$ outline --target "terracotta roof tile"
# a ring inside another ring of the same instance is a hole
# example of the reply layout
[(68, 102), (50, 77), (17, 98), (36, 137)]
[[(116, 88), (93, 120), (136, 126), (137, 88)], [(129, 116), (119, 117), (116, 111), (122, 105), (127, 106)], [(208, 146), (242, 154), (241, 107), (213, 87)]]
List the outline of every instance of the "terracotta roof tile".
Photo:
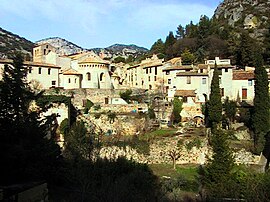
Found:
[(233, 80), (245, 80), (254, 79), (254, 75), (255, 76), (253, 71), (248, 71), (250, 72), (245, 71), (237, 70), (235, 71), (233, 71)]
[(176, 90), (175, 95), (173, 96), (178, 97), (176, 96), (183, 97), (195, 97), (196, 96), (195, 91), (196, 90)]

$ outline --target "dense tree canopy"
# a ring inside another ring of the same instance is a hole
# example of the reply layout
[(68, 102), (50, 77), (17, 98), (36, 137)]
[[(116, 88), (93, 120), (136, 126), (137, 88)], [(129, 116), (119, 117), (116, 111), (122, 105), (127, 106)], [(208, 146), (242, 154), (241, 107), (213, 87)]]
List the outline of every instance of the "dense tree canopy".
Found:
[(0, 83), (0, 157), (1, 161), (0, 166), (0, 182), (6, 184), (23, 181), (28, 180), (26, 181), (37, 179), (45, 179), (50, 171), (55, 166), (60, 153), (59, 147), (54, 142), (55, 129), (54, 125), (56, 116), (46, 117), (41, 117), (41, 111), (37, 111), (29, 110), (30, 104), (41, 96), (41, 93), (35, 94), (29, 87), (26, 81), (27, 70), (23, 65), (22, 55), (16, 54), (13, 60), (13, 64), (4, 66), (3, 79)]

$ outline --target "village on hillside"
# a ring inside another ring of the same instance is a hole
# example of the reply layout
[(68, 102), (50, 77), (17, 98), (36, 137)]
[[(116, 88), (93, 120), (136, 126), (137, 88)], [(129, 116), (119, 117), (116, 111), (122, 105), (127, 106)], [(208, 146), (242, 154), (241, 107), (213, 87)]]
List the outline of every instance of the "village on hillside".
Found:
[[(231, 65), (230, 59), (224, 59), (217, 57), (213, 60), (205, 60), (205, 64), (194, 64), (182, 65), (181, 57), (173, 58), (166, 62), (155, 55), (142, 61), (138, 64), (132, 66), (127, 64), (121, 63), (115, 64), (104, 59), (102, 54), (98, 55), (91, 51), (87, 51), (67, 56), (59, 56), (55, 51), (54, 47), (47, 43), (36, 46), (33, 50), (33, 61), (25, 61), (23, 65), (28, 69), (27, 80), (31, 86), (40, 90), (49, 89), (61, 89), (69, 91), (83, 89), (90, 89), (105, 93), (98, 93), (89, 95), (84, 97), (80, 100), (76, 99), (76, 94), (74, 97), (79, 108), (82, 108), (86, 99), (105, 105), (114, 104), (125, 105), (128, 103), (119, 97), (119, 93), (112, 93), (124, 91), (130, 89), (135, 92), (139, 90), (146, 92), (146, 91), (159, 94), (157, 98), (162, 100), (162, 102), (171, 102), (175, 96), (182, 99), (183, 103), (183, 108), (181, 115), (183, 120), (192, 120), (199, 117), (203, 119), (201, 108), (209, 98), (211, 81), (215, 64), (217, 65), (219, 72), (219, 78), (222, 100), (227, 99), (236, 101), (239, 103), (244, 102), (252, 105), (254, 97), (254, 67), (248, 67), (244, 69), (237, 69), (236, 66)], [(0, 71), (3, 71), (4, 65), (13, 63), (11, 59), (0, 60)], [(170, 114), (164, 115), (158, 119), (168, 122), (170, 122)]]

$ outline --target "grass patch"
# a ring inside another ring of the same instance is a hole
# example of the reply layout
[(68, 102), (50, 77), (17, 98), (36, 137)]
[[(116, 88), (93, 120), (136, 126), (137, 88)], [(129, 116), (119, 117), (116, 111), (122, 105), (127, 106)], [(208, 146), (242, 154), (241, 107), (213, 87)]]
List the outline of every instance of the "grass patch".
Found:
[(176, 166), (176, 170), (173, 169), (173, 165), (171, 164), (149, 164), (149, 166), (155, 175), (159, 177), (166, 176), (173, 178), (175, 178), (180, 175), (184, 175), (185, 176), (189, 179), (192, 180), (196, 179), (197, 175), (197, 165), (178, 165)]
[(171, 136), (175, 134), (177, 130), (178, 129), (159, 129), (161, 130), (157, 130), (143, 134), (144, 135), (139, 136), (139, 139), (143, 140), (147, 140), (147, 141), (149, 140), (158, 138)]

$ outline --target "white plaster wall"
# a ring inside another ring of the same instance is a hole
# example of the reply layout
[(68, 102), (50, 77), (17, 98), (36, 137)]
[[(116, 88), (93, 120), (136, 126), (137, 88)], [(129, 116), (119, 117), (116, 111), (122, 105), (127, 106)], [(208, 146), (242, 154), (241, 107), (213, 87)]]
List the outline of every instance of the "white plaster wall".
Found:
[(66, 89), (73, 89), (80, 88), (80, 76), (78, 75), (61, 75), (61, 81), (62, 87), (64, 87)]
[(248, 84), (248, 80), (233, 80), (233, 84), (232, 87), (233, 85), (232, 91), (233, 95), (232, 98), (233, 100), (237, 100), (238, 96), (242, 101), (242, 90), (243, 88), (247, 89), (247, 97), (246, 101), (253, 101), (255, 93), (254, 95), (254, 80), (252, 80), (252, 86), (249, 86)]
[(56, 85), (54, 86), (57, 87), (59, 86), (59, 78), (58, 80), (59, 69), (57, 68), (51, 68), (50, 75), (48, 73), (48, 67), (42, 67), (41, 65), (41, 74), (39, 74), (39, 67), (35, 66), (32, 66), (32, 70), (30, 74), (29, 72), (27, 75), (27, 79), (30, 83), (31, 80), (35, 80), (39, 82), (42, 86), (42, 88), (46, 89), (50, 89), (48, 88), (52, 87), (52, 81), (55, 81)]

